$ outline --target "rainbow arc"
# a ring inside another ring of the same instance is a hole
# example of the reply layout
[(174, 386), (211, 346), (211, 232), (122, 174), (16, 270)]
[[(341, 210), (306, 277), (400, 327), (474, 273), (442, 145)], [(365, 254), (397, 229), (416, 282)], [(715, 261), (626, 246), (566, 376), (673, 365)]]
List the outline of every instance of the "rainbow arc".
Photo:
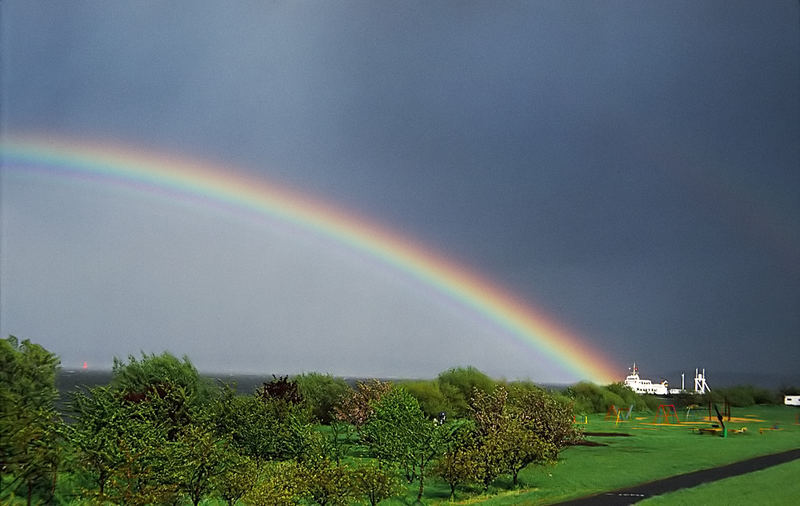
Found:
[(561, 366), (576, 377), (603, 383), (614, 381), (619, 368), (589, 343), (509, 292), (478, 273), (470, 271), (419, 243), (378, 225), (368, 218), (350, 214), (328, 203), (247, 175), (242, 171), (224, 165), (121, 147), (107, 143), (97, 144), (44, 137), (7, 137), (0, 144), (4, 170), (38, 169), (69, 177), (86, 178), (104, 184), (128, 186), (143, 191), (199, 199), (243, 213), (261, 215), (282, 221), (331, 239), (356, 251), (368, 254), (391, 268), (397, 269), (487, 318), (507, 333)]

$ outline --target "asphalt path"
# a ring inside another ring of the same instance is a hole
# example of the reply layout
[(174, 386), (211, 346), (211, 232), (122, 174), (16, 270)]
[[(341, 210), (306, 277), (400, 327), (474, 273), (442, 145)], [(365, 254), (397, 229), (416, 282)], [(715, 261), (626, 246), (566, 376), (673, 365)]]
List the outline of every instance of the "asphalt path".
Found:
[(698, 485), (767, 468), (800, 458), (800, 448), (783, 452), (757, 457), (718, 467), (683, 474), (623, 489), (616, 490), (565, 502), (557, 504), (588, 506), (626, 505), (633, 504), (644, 499), (681, 489), (694, 487)]

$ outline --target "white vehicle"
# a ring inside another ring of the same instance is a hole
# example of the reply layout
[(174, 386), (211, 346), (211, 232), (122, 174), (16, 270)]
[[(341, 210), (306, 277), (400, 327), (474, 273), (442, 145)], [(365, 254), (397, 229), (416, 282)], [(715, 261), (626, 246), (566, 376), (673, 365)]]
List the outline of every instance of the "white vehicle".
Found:
[(785, 405), (800, 406), (800, 395), (785, 395), (784, 400)]
[(669, 395), (669, 390), (667, 381), (665, 380), (660, 383), (654, 383), (648, 379), (641, 379), (638, 374), (638, 369), (635, 363), (634, 363), (630, 374), (625, 378), (624, 385), (629, 387), (635, 392), (641, 394), (651, 394), (665, 396)]

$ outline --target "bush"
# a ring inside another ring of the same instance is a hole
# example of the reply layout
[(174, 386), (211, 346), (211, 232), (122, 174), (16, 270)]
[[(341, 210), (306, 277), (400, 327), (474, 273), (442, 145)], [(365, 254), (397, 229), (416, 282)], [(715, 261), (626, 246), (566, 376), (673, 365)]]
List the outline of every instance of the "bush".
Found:
[(600, 413), (606, 412), (611, 405), (615, 405), (619, 409), (627, 406), (624, 399), (619, 395), (601, 386), (591, 383), (585, 382), (581, 382), (567, 389), (567, 394), (574, 402), (574, 411), (579, 414)]

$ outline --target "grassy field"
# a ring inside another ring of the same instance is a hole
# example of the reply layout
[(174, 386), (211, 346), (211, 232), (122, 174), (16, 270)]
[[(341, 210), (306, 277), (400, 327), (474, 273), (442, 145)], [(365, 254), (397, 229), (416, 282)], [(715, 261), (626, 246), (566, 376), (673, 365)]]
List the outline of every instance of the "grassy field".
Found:
[(639, 503), (643, 506), (717, 504), (722, 503), (733, 506), (740, 505), (768, 504), (773, 505), (796, 505), (800, 496), (800, 459), (795, 461), (783, 464), (737, 477), (733, 477), (648, 499)]
[[(733, 420), (725, 425), (738, 431), (746, 426), (746, 432), (731, 434), (726, 438), (694, 433), (691, 427), (710, 427), (711, 423), (700, 418), (708, 413), (696, 413), (686, 424), (685, 413), (680, 413), (681, 424), (653, 424), (653, 414), (632, 414), (632, 420), (624, 422), (605, 421), (603, 415), (592, 415), (584, 427), (586, 432), (603, 432), (630, 435), (626, 436), (587, 436), (587, 440), (608, 446), (578, 446), (569, 448), (562, 452), (558, 464), (551, 467), (529, 467), (520, 476), (525, 488), (517, 491), (491, 490), (495, 495), (478, 497), (458, 494), (456, 504), (508, 505), (513, 504), (547, 504), (638, 484), (683, 473), (726, 464), (752, 457), (800, 447), (800, 425), (796, 425), (799, 409), (782, 406), (747, 407), (733, 409)], [(438, 483), (431, 483), (429, 504), (446, 503), (447, 488)], [(784, 500), (783, 489), (778, 487), (777, 496)], [(770, 429), (776, 426), (781, 430), (769, 430), (759, 433), (759, 428)], [(404, 504), (399, 501), (389, 504)]]
[[(639, 484), (683, 473), (722, 465), (757, 456), (800, 447), (800, 426), (797, 421), (800, 409), (783, 406), (761, 406), (748, 408), (734, 408), (732, 421), (725, 423), (731, 429), (739, 430), (746, 427), (746, 432), (731, 434), (726, 438), (693, 432), (692, 427), (710, 427), (712, 422), (700, 419), (708, 413), (696, 413), (686, 422), (685, 413), (680, 413), (681, 424), (654, 424), (653, 414), (633, 413), (630, 420), (618, 423), (604, 420), (604, 415), (590, 415), (584, 429), (588, 433), (607, 433), (616, 435), (587, 435), (586, 440), (599, 446), (574, 446), (563, 451), (556, 466), (532, 466), (520, 473), (521, 486), (515, 490), (502, 480), (482, 495), (478, 489), (458, 490), (455, 502), (449, 502), (449, 488), (443, 481), (432, 478), (426, 481), (424, 504), (433, 505), (456, 504), (506, 505), (521, 504), (548, 504)], [(730, 504), (795, 504), (800, 492), (800, 460), (783, 465), (655, 498), (651, 504), (703, 504), (715, 502)], [(404, 498), (380, 503), (387, 505), (413, 505), (418, 484), (410, 484)], [(218, 501), (203, 501), (204, 506), (223, 505)], [(70, 501), (71, 504), (88, 504), (81, 501)]]

